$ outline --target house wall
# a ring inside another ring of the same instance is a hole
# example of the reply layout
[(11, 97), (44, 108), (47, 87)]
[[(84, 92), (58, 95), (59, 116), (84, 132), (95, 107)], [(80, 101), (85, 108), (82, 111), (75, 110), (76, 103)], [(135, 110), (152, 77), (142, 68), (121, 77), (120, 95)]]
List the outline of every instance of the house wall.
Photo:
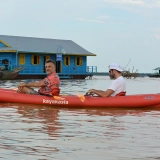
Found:
[[(49, 55), (50, 57), (50, 59), (55, 60), (55, 55), (45, 54), (38, 54), (40, 57), (40, 64), (32, 64), (32, 55), (37, 55), (37, 53), (25, 53), (25, 61), (25, 65), (24, 63), (25, 69), (20, 73), (27, 73), (36, 74), (45, 73), (45, 69), (44, 67), (45, 65), (44, 60), (44, 56)], [(18, 65), (20, 65), (20, 61), (19, 56), (18, 54)], [(24, 54), (24, 53), (18, 53), (20, 54)]]
[[(51, 60), (54, 60), (56, 63), (56, 54), (39, 54), (37, 55), (40, 55), (40, 64), (36, 65), (33, 65), (31, 62), (32, 57), (33, 53), (12, 53), (6, 52), (5, 53), (1, 52), (0, 55), (0, 60), (7, 59), (9, 60), (9, 69), (12, 69), (16, 67), (17, 66), (25, 66), (25, 69), (19, 73), (23, 73), (28, 74), (26, 73), (34, 74), (38, 74), (45, 73), (45, 65), (44, 56), (49, 55)], [(80, 66), (76, 66), (75, 63), (75, 57), (77, 56), (70, 56), (70, 65), (68, 66), (67, 67), (64, 63), (64, 56), (62, 56), (61, 67), (61, 71), (60, 73), (64, 74), (73, 73), (77, 74), (80, 73), (86, 73), (87, 59), (87, 57), (86, 56), (82, 56), (82, 65)], [(20, 65), (19, 54), (25, 54), (25, 63), (24, 65)], [(1, 64), (0, 64), (0, 66), (5, 66)], [(17, 56), (17, 62), (16, 59), (16, 54)], [(38, 53), (34, 53), (35, 54), (36, 54)]]
[(82, 56), (82, 66), (76, 66), (75, 63), (75, 57), (77, 56), (70, 56), (70, 65), (68, 66), (67, 67), (64, 63), (64, 58), (63, 56), (62, 67), (62, 72), (65, 73), (86, 73), (86, 68), (87, 64), (86, 60), (86, 56)]
[[(37, 74), (41, 73), (45, 73), (45, 69), (44, 68), (45, 64), (43, 58), (44, 56), (49, 55), (51, 60), (54, 60), (56, 63), (56, 54), (39, 54), (40, 56), (40, 64), (36, 65), (33, 65), (31, 62), (31, 58), (33, 54), (29, 53), (26, 53), (25, 56), (25, 65), (23, 66), (26, 66), (25, 70), (24, 70), (20, 73), (33, 73), (31, 74), (37, 73)], [(75, 56), (70, 56), (70, 65), (68, 66), (67, 67), (64, 63), (64, 56), (62, 56), (61, 67), (60, 67), (61, 72), (59, 73), (65, 73), (63, 74), (70, 73), (86, 73), (86, 67), (87, 63), (86, 60), (86, 56), (83, 56), (83, 60), (81, 61), (83, 61), (82, 66), (75, 66)], [(18, 66), (19, 64), (19, 55), (18, 57)]]

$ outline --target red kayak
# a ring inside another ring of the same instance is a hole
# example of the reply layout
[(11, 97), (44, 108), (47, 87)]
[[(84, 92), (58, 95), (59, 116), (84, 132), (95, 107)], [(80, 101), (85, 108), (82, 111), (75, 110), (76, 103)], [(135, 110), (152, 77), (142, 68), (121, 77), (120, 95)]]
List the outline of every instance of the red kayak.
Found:
[(48, 105), (56, 107), (73, 108), (114, 108), (141, 108), (145, 108), (156, 107), (160, 108), (160, 94), (145, 94), (133, 95), (121, 96), (102, 98), (104, 97), (92, 97), (88, 96), (84, 97), (80, 95), (76, 96), (77, 95), (57, 96), (51, 97), (47, 96), (37, 95), (33, 95), (18, 93), (14, 90), (8, 89), (2, 89), (1, 87), (0, 92), (0, 102), (20, 103), (31, 104)]

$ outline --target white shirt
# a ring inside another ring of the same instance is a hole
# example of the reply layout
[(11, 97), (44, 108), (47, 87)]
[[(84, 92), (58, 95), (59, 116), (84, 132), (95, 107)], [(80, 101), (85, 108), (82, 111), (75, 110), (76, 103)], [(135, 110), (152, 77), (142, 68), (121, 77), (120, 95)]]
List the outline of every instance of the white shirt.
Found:
[(121, 76), (117, 78), (118, 79), (113, 80), (111, 84), (108, 89), (110, 89), (116, 92), (112, 93), (114, 94), (111, 94), (111, 96), (115, 96), (119, 93), (122, 92), (126, 92), (126, 84), (125, 79)]

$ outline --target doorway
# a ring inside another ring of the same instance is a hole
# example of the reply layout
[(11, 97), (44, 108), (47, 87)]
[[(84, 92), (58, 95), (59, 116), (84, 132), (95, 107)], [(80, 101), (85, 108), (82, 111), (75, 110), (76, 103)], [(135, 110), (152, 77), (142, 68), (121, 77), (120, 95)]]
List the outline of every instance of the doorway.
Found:
[(56, 73), (61, 73), (62, 72), (61, 65), (61, 61), (56, 61)]

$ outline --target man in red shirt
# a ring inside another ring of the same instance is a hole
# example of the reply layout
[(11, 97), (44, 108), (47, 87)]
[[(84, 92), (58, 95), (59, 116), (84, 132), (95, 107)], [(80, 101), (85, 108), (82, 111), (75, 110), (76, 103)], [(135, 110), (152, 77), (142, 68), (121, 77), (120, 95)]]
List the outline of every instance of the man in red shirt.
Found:
[[(59, 85), (60, 87), (60, 81), (59, 77), (56, 72), (55, 69), (55, 65), (54, 61), (50, 60), (49, 60), (45, 62), (45, 65), (46, 71), (48, 75), (47, 77), (42, 80), (38, 82), (23, 83), (19, 84), (17, 92), (22, 93), (30, 94), (43, 95), (51, 95), (58, 96), (60, 92)], [(37, 93), (37, 91), (36, 91), (32, 88), (30, 87), (40, 87)]]

